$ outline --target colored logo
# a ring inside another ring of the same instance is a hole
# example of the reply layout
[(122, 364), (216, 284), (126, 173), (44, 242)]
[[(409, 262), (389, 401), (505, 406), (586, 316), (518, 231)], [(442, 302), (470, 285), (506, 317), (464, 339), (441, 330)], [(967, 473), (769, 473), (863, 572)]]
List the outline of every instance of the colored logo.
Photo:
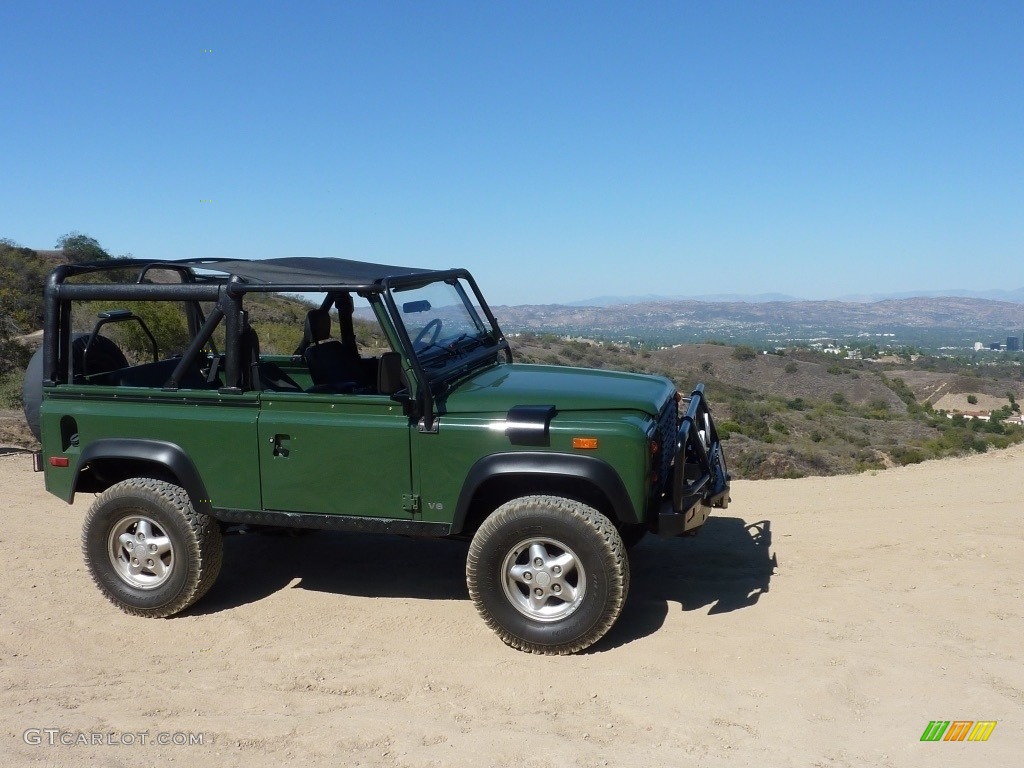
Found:
[(919, 741), (935, 742), (940, 741), (955, 742), (970, 741), (988, 741), (998, 721), (930, 721)]

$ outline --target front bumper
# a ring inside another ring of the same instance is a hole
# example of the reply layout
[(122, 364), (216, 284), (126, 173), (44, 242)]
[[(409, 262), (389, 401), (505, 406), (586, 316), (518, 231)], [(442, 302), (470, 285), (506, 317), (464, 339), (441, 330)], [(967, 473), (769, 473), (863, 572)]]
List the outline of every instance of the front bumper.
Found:
[(658, 509), (657, 533), (665, 538), (694, 532), (707, 520), (712, 508), (727, 508), (730, 501), (730, 480), (720, 439), (704, 395), (703, 384), (699, 384), (691, 396), (677, 433), (671, 483), (671, 496), (666, 495)]

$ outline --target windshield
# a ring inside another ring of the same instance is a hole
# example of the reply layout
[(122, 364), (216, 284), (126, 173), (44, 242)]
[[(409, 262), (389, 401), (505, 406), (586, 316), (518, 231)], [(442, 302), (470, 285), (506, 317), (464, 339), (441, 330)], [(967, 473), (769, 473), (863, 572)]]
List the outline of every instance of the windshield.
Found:
[(405, 288), (393, 288), (393, 294), (400, 316), (421, 364), (437, 366), (484, 344), (493, 345), (493, 340), (474, 301), (470, 297), (474, 295), (471, 289), (461, 278)]

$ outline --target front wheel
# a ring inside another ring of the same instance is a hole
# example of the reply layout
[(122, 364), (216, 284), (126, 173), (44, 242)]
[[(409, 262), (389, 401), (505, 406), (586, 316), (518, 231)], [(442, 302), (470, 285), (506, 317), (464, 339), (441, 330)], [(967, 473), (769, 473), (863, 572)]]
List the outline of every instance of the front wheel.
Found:
[(467, 586), (477, 611), (506, 644), (523, 651), (551, 655), (575, 653), (588, 647), (604, 636), (621, 613), (629, 588), (629, 567), (623, 542), (613, 523), (590, 506), (573, 500), (550, 496), (526, 496), (505, 503), (486, 519), (473, 538), (467, 561)]
[(87, 513), (82, 536), (83, 553), (94, 582), (108, 599), (126, 613), (149, 617), (167, 617), (184, 610), (203, 596), (213, 584), (221, 567), (223, 547), (220, 528), (216, 520), (195, 511), (187, 493), (177, 485), (148, 478), (133, 478), (112, 486), (98, 497)]

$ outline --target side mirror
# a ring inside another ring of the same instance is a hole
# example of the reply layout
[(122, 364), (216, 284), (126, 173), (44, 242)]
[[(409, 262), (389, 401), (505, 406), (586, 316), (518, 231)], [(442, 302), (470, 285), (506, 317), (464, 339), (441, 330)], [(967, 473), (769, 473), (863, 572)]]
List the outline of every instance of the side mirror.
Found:
[(379, 394), (392, 395), (404, 389), (408, 389), (408, 383), (401, 364), (401, 357), (399, 353), (391, 351), (382, 354), (379, 362), (377, 387)]

